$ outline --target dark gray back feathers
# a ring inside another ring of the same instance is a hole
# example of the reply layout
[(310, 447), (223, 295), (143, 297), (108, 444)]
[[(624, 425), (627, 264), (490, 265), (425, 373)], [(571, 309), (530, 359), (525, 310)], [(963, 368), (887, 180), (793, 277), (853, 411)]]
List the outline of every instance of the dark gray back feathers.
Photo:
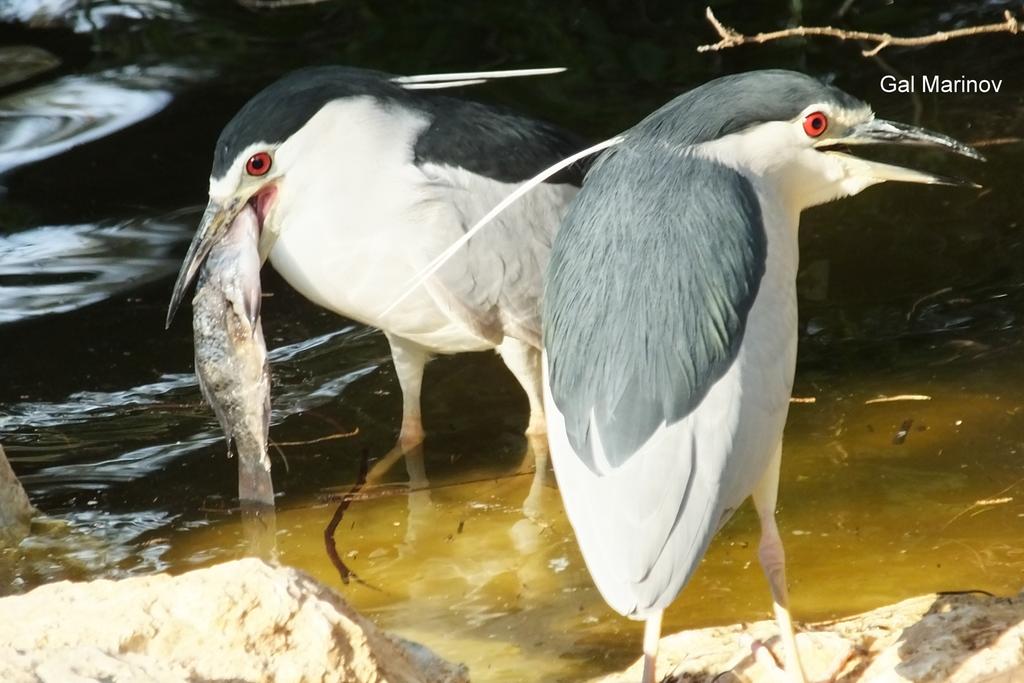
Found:
[(738, 351), (746, 320), (765, 267), (766, 241), (758, 202), (748, 181), (733, 170), (698, 158), (682, 156), (657, 144), (625, 145), (606, 154), (593, 169), (556, 236), (545, 294), (543, 320), (552, 396), (565, 421), (569, 439), (576, 453), (594, 470), (591, 414), (610, 464), (624, 463), (662, 424), (680, 421), (702, 400), (713, 383), (725, 373)]
[[(430, 162), (465, 168), (472, 172), (501, 182), (516, 183), (525, 181), (554, 164), (588, 146), (583, 139), (552, 124), (524, 117), (507, 109), (479, 103), (435, 95), (418, 101), (419, 107), (433, 115), (433, 123), (417, 140), (414, 151), (417, 164)], [(590, 162), (588, 157), (544, 181), (550, 183), (568, 183), (579, 187)]]
[[(364, 96), (373, 97), (385, 106), (405, 107), (426, 115), (432, 122), (417, 141), (414, 151), (415, 162), (421, 164), (430, 162), (459, 167), (502, 182), (522, 182), (587, 145), (584, 140), (551, 124), (531, 119), (501, 107), (465, 101), (427, 91), (407, 90), (389, 80), (391, 75), (380, 72), (339, 66), (322, 66), (303, 69), (288, 74), (253, 97), (225, 127), (216, 145), (212, 176), (221, 177), (240, 152), (253, 142), (281, 143), (296, 132), (325, 105), (334, 100)], [(548, 181), (579, 185), (586, 167), (582, 164), (566, 170)]]

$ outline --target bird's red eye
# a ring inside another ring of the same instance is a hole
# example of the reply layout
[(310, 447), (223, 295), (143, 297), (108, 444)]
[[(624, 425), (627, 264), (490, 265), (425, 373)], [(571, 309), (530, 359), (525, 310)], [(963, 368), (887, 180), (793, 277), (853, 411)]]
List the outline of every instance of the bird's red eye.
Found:
[(821, 112), (813, 112), (805, 117), (803, 124), (803, 128), (806, 134), (811, 137), (818, 137), (826, 131), (828, 126), (828, 118)]
[(272, 159), (269, 153), (265, 152), (258, 152), (248, 159), (246, 166), (246, 172), (252, 176), (260, 176), (264, 175), (270, 170), (272, 163)]

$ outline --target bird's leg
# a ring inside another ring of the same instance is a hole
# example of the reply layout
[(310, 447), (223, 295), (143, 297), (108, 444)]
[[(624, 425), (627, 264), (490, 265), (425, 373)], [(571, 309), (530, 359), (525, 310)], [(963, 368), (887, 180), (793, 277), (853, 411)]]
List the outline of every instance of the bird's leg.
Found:
[(436, 522), (436, 518), (432, 513), (433, 508), (430, 488), (430, 482), (426, 474), (423, 448), (421, 444), (405, 453), (404, 462), (408, 478), (407, 511), (406, 529), (400, 554), (415, 552), (416, 546), (421, 530), (426, 536), (431, 531), (431, 522)]
[(523, 341), (506, 336), (497, 349), (503, 360), (525, 391), (529, 400), (530, 416), (526, 434), (531, 435), (545, 434), (547, 430), (543, 406), (542, 389), (541, 351)]
[(403, 404), (403, 413), (398, 448), (404, 452), (423, 442), (424, 438), (420, 406), (422, 379), (426, 363), (429, 359), (429, 353), (422, 347), (400, 337), (388, 334), (387, 336), (391, 349), (394, 364), (402, 392)]
[(759, 559), (768, 580), (772, 594), (774, 610), (783, 646), (785, 659), (785, 669), (791, 681), (805, 683), (806, 679), (801, 663), (793, 625), (788, 607), (788, 593), (785, 571), (785, 553), (775, 518), (781, 457), (781, 443), (768, 468), (753, 492), (752, 498), (761, 523), (761, 538), (758, 553)]
[(540, 522), (542, 518), (541, 514), (543, 493), (547, 480), (547, 473), (550, 453), (547, 441), (543, 436), (528, 436), (528, 442), (527, 455), (518, 471), (523, 472), (529, 471), (525, 468), (528, 459), (533, 461), (529, 463), (533, 469), (533, 475), (528, 495), (524, 501), (522, 508), (525, 516), (529, 519)]
[(642, 679), (642, 683), (656, 683), (656, 662), (661, 631), (661, 625), (663, 612), (659, 610), (646, 618), (643, 643), (644, 661)]
[[(788, 607), (788, 594), (785, 572), (785, 554), (775, 518), (781, 453), (781, 443), (770, 465), (753, 493), (753, 501), (761, 523), (761, 538), (758, 554), (772, 591), (774, 609), (782, 643), (785, 674), (778, 677), (788, 682), (805, 683), (807, 677), (797, 644), (814, 642), (818, 644), (817, 653), (811, 660), (815, 671), (815, 680), (832, 681), (842, 672), (853, 652), (852, 644), (834, 634), (820, 634), (802, 633), (796, 636)], [(755, 659), (769, 670), (778, 672), (778, 664), (768, 648), (757, 643), (754, 650)], [(832, 656), (823, 667), (821, 657), (822, 645)]]

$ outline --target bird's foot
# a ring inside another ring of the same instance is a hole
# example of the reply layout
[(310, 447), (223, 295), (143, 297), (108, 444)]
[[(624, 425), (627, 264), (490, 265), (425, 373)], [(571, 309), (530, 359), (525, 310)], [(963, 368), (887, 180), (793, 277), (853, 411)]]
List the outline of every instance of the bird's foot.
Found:
[(798, 672), (787, 671), (781, 663), (784, 659), (783, 646), (778, 636), (765, 642), (751, 641), (751, 656), (736, 668), (742, 669), (741, 680), (777, 683), (831, 683), (841, 674), (855, 651), (851, 642), (837, 634), (824, 631), (812, 632), (803, 632), (796, 634), (796, 642), (806, 679)]

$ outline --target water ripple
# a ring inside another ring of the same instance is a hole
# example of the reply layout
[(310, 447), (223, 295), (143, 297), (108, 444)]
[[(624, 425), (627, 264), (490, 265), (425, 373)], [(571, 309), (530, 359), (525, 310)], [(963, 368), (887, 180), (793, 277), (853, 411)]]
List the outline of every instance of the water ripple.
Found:
[(36, 27), (67, 26), (78, 33), (89, 33), (105, 28), (116, 20), (140, 20), (167, 19), (184, 20), (189, 18), (189, 14), (177, 3), (170, 0), (96, 0), (84, 3), (77, 0), (19, 0), (18, 2), (0, 3), (0, 21), (12, 23), (23, 23)]
[(94, 224), (43, 226), (0, 237), (0, 324), (51, 314), (68, 312), (106, 299), (116, 294), (168, 275), (178, 267), (172, 253), (175, 245), (188, 236), (191, 228), (185, 224), (153, 220), (107, 225)]
[(200, 74), (180, 68), (167, 66), (153, 67), (128, 66), (83, 76), (68, 76), (0, 99), (0, 173), (62, 153), (74, 147), (102, 138), (151, 116), (166, 107), (172, 99), (172, 89), (180, 83), (195, 79)]
[[(97, 490), (138, 479), (167, 467), (168, 463), (224, 440), (209, 410), (199, 402), (198, 387), (193, 373), (166, 374), (156, 382), (115, 392), (76, 392), (62, 402), (26, 402), (5, 407), (5, 414), (0, 415), (0, 432), (13, 462), (41, 464), (41, 468), (21, 478), (36, 493), (66, 489)], [(376, 370), (384, 358), (345, 363), (345, 358), (368, 356), (357, 350), (375, 348), (374, 331), (350, 325), (343, 329), (274, 349), (269, 354), (274, 369), (273, 424), (339, 398), (353, 382)]]

